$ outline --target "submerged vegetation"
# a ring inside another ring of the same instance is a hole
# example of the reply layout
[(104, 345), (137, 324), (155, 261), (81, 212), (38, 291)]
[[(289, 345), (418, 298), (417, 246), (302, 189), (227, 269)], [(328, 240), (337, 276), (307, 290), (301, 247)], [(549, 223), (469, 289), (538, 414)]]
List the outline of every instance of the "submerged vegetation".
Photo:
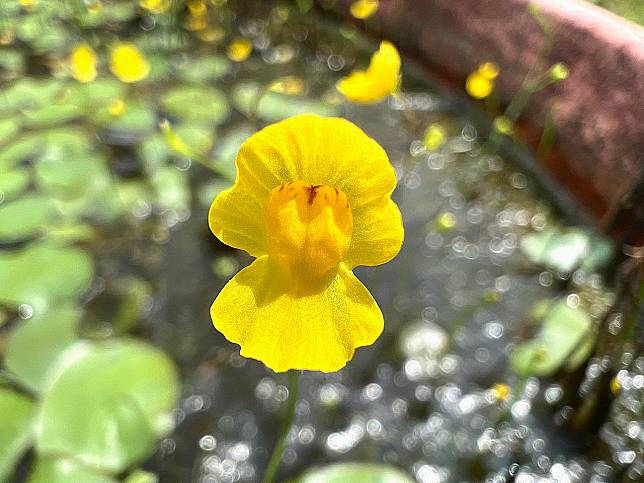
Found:
[[(524, 161), (530, 157), (514, 141), (516, 123), (532, 94), (566, 78), (567, 67), (536, 65), (513, 102), (501, 111), (493, 89), (502, 75), (492, 58), (465, 80), (463, 94), (425, 83), (390, 41), (377, 45), (351, 25), (335, 25), (310, 1), (141, 0), (4, 0), (0, 2), (0, 480), (33, 482), (259, 481), (277, 438), (279, 415), (289, 401), (294, 426), (278, 442), (284, 453), (270, 469), (302, 483), (323, 481), (638, 481), (642, 476), (642, 258), (624, 256), (607, 236), (573, 222), (565, 214), (579, 212), (551, 200), (547, 189)], [(334, 224), (316, 232), (333, 253), (326, 258), (277, 233), (264, 248), (264, 215), (277, 226), (290, 202), (268, 191), (273, 211), (253, 211), (254, 179), (228, 190), (266, 132), (291, 139), (285, 157), (336, 144), (329, 157), (347, 156), (345, 172), (297, 174), (297, 193), (315, 188), (365, 210), (347, 213), (339, 206)], [(238, 281), (266, 261), (264, 253), (314, 274), (303, 291), (325, 295), (319, 306), (257, 306), (221, 288), (230, 277)], [(301, 338), (294, 327), (272, 325), (253, 342), (238, 332), (235, 315), (256, 323), (284, 322), (290, 312), (310, 315), (305, 323), (327, 327), (316, 318), (357, 298), (374, 302), (360, 280), (370, 289), (380, 308), (370, 304), (371, 330), (333, 338), (324, 329)], [(207, 309), (217, 295), (222, 333), (241, 345), (242, 354), (264, 361), (270, 368), (335, 371), (356, 355), (340, 373), (305, 372), (290, 395), (283, 376), (239, 355), (238, 349), (211, 328)], [(320, 291), (315, 283), (330, 267), (346, 264), (341, 291)], [(379, 1), (354, 1), (348, 9), (359, 22), (369, 22), (379, 8)], [(210, 224), (220, 240), (259, 258), (237, 275), (250, 257), (217, 243), (207, 231), (208, 208), (215, 198)], [(269, 350), (276, 341), (286, 345), (298, 358)], [(489, 117), (463, 101), (467, 92)], [(394, 197), (405, 222), (405, 245)], [(544, 131), (544, 150), (554, 142)], [(245, 224), (226, 213), (245, 215)]]

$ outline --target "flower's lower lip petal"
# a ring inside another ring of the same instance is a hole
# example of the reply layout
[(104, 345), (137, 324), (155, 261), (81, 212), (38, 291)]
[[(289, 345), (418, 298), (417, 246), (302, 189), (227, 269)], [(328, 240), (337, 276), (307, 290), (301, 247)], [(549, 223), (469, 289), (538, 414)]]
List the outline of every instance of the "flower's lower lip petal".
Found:
[(341, 265), (337, 274), (323, 290), (299, 295), (294, 294), (293, 284), (268, 257), (261, 257), (236, 275), (219, 294), (211, 309), (211, 314), (215, 327), (229, 340), (240, 345), (243, 356), (259, 360), (272, 369), (279, 372), (291, 369), (314, 370), (325, 372), (333, 372), (341, 369), (351, 359), (356, 348), (372, 344), (383, 330), (383, 317), (373, 297), (351, 271)]

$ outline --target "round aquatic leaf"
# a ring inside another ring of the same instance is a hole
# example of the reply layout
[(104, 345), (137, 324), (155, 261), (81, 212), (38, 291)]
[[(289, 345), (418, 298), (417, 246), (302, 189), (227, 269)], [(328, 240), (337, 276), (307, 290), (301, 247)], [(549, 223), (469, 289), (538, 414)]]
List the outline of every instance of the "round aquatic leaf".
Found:
[(157, 169), (165, 164), (172, 154), (167, 142), (162, 134), (158, 133), (153, 133), (144, 139), (139, 145), (137, 150), (147, 172), (153, 172)]
[(138, 134), (148, 132), (154, 129), (157, 123), (156, 115), (151, 108), (143, 104), (133, 103), (126, 103), (125, 108), (125, 112), (120, 116), (114, 116), (108, 112), (107, 108), (98, 112), (96, 118), (99, 123), (111, 129), (126, 132), (133, 132)]
[(37, 182), (42, 188), (53, 193), (58, 196), (67, 199), (73, 199), (88, 194), (92, 195), (100, 191), (110, 184), (110, 175), (105, 160), (95, 155), (80, 159), (67, 160), (54, 158), (44, 159), (37, 164), (35, 169)]
[(259, 86), (254, 83), (244, 83), (237, 86), (233, 93), (233, 101), (237, 109), (247, 116), (252, 117), (256, 107), (258, 117), (271, 122), (277, 121), (300, 114), (308, 113), (312, 113), (326, 117), (335, 116), (339, 113), (337, 107), (331, 105), (323, 102), (305, 98), (289, 96), (273, 92), (262, 92)]
[(109, 8), (103, 8), (97, 11), (84, 10), (76, 18), (82, 28), (86, 28), (97, 27), (106, 24), (124, 22), (134, 17), (136, 10), (137, 2), (114, 2), (109, 4)]
[(556, 228), (547, 228), (542, 231), (525, 235), (522, 239), (520, 244), (523, 254), (533, 263), (563, 272), (568, 272), (577, 268), (583, 268), (591, 271), (599, 268), (609, 260), (612, 255), (612, 244), (606, 239), (594, 234), (588, 230), (574, 228), (563, 230)]
[(11, 334), (7, 344), (5, 355), (5, 366), (21, 383), (35, 391), (41, 391), (46, 373), (53, 365), (58, 356), (67, 348), (77, 340), (76, 329), (81, 313), (76, 307), (63, 307), (54, 308), (47, 312), (20, 323)]
[(59, 218), (59, 214), (49, 198), (39, 195), (29, 195), (17, 200), (0, 204), (0, 241), (15, 241), (24, 239), (39, 234), (50, 224)]
[(553, 374), (566, 365), (566, 370), (570, 371), (574, 370), (585, 361), (593, 347), (595, 336), (592, 330), (592, 321), (589, 315), (581, 308), (571, 308), (564, 299), (553, 303), (544, 313), (541, 329), (534, 339), (516, 346), (510, 358), (512, 369), (519, 374), (524, 375), (548, 376)]
[(10, 78), (16, 78), (24, 72), (25, 66), (25, 59), (23, 53), (18, 50), (10, 49), (4, 49), (0, 51), (0, 68), (5, 71), (3, 78), (7, 79)]
[(113, 339), (102, 343), (91, 343), (79, 342), (72, 346), (61, 356), (58, 374), (49, 373), (52, 377), (43, 396), (37, 436), (37, 449), (43, 453), (47, 452), (69, 454), (88, 465), (116, 473), (120, 472), (147, 455), (153, 449), (156, 439), (171, 428), (170, 412), (175, 405), (178, 394), (178, 382), (175, 368), (167, 356), (155, 348), (134, 340)]
[(317, 468), (313, 468), (305, 472), (297, 481), (297, 483), (344, 483), (348, 482), (355, 483), (414, 483), (416, 479), (413, 479), (401, 470), (394, 467), (381, 464), (361, 463), (338, 463)]
[(25, 450), (30, 446), (33, 435), (33, 422), (35, 411), (35, 403), (30, 399), (8, 389), (0, 388), (0, 481), (8, 481), (14, 466), (18, 461)]
[(0, 146), (4, 145), (12, 139), (20, 130), (20, 122), (15, 119), (7, 119), (3, 120), (0, 120)]
[(223, 93), (213, 87), (191, 86), (180, 86), (169, 90), (163, 97), (161, 102), (164, 109), (173, 116), (184, 121), (193, 122), (204, 124), (218, 124), (227, 118), (229, 114), (229, 109), (227, 101)]
[(31, 40), (30, 45), (35, 53), (42, 54), (55, 51), (62, 48), (68, 40), (68, 31), (63, 27), (49, 23), (46, 27), (41, 28), (40, 34)]
[(84, 131), (74, 127), (62, 127), (47, 130), (47, 131), (33, 134), (34, 137), (38, 137), (44, 140), (46, 150), (42, 157), (56, 157), (59, 159), (76, 158), (80, 158), (86, 155), (91, 148), (89, 137)]
[(105, 474), (88, 467), (70, 457), (41, 457), (36, 460), (34, 468), (27, 481), (29, 483), (113, 483), (117, 483), (117, 480)]
[(20, 110), (34, 110), (47, 105), (55, 103), (55, 99), (61, 92), (63, 85), (61, 81), (54, 79), (41, 79), (25, 78), (15, 82), (8, 89), (4, 90), (0, 99), (0, 112), (6, 112)]
[(188, 208), (190, 206), (191, 194), (186, 173), (179, 170), (171, 166), (167, 166), (159, 169), (154, 175), (152, 179), (152, 183), (156, 192), (156, 204), (163, 210), (179, 210)]
[(207, 56), (187, 62), (180, 67), (179, 74), (183, 81), (195, 84), (199, 84), (204, 82), (216, 80), (224, 76), (230, 72), (231, 68), (231, 63), (227, 58), (220, 56)]
[(32, 135), (27, 136), (22, 136), (0, 150), (0, 172), (4, 172), (13, 168), (23, 161), (31, 158), (37, 154), (42, 149), (44, 142), (43, 138), (38, 138)]
[(79, 296), (88, 288), (93, 276), (93, 265), (91, 257), (85, 251), (75, 248), (61, 247), (44, 244), (38, 244), (16, 251), (0, 253), (0, 303), (15, 308), (22, 304), (30, 304), (36, 311), (44, 310), (55, 301), (69, 299)]
[(70, 90), (70, 98), (79, 105), (96, 108), (108, 106), (112, 101), (123, 98), (126, 90), (126, 85), (119, 81), (114, 79), (102, 78), (89, 83), (76, 83)]
[(29, 174), (26, 170), (20, 169), (15, 170), (3, 173), (0, 177), (0, 200), (7, 201), (17, 197), (19, 195), (25, 190), (29, 182)]

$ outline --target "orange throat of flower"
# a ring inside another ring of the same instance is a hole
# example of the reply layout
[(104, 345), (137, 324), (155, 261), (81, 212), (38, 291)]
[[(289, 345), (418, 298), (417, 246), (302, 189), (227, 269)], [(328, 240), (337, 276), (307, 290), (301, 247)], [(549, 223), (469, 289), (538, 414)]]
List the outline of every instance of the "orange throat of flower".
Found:
[(353, 218), (348, 199), (342, 190), (324, 185), (315, 185), (299, 180), (273, 188), (269, 195), (265, 208), (265, 215), (268, 255), (295, 279), (302, 279), (312, 282), (325, 280), (335, 272), (349, 250), (353, 228)]

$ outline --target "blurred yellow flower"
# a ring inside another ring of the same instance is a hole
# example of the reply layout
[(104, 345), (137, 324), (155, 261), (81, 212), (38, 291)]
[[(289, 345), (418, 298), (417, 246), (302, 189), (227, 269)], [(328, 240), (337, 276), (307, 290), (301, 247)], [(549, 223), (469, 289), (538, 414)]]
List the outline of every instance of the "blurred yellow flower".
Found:
[(339, 92), (349, 100), (356, 103), (372, 103), (381, 101), (398, 90), (400, 82), (400, 75), (401, 61), (399, 53), (394, 45), (387, 41), (382, 41), (378, 51), (372, 57), (367, 71), (357, 70), (353, 71), (350, 75), (340, 80), (336, 86)]
[(209, 211), (209, 226), (222, 242), (247, 252), (257, 259), (227, 283), (212, 305), (211, 314), (215, 326), (228, 340), (241, 345), (241, 356), (258, 359), (276, 372), (296, 369), (332, 372), (341, 369), (352, 357), (356, 348), (372, 344), (383, 330), (383, 315), (370, 293), (351, 271), (358, 265), (379, 266), (396, 256), (404, 239), (401, 214), (390, 196), (396, 184), (396, 176), (384, 150), (355, 125), (346, 120), (306, 114), (293, 117), (269, 126), (250, 137), (242, 146), (236, 159), (237, 177), (233, 186), (216, 197)]
[(252, 51), (252, 44), (250, 40), (245, 38), (238, 38), (229, 45), (227, 49), (227, 55), (230, 60), (237, 62), (241, 62), (247, 59), (250, 55)]
[(113, 99), (115, 100), (111, 101), (108, 107), (108, 111), (112, 116), (117, 117), (121, 117), (125, 112), (125, 103), (120, 99)]
[(444, 128), (438, 123), (433, 123), (426, 129), (424, 135), (423, 139), (423, 143), (426, 149), (431, 151), (437, 149), (442, 146), (445, 142), (446, 138), (446, 132)]
[(137, 82), (147, 77), (150, 70), (150, 66), (143, 54), (135, 44), (123, 42), (117, 45), (111, 52), (111, 61), (110, 68), (116, 77), (123, 82), (130, 83)]
[(492, 62), (487, 62), (480, 65), (474, 72), (469, 75), (466, 81), (466, 90), (470, 96), (476, 99), (482, 99), (488, 97), (493, 92), (495, 85), (494, 79), (499, 75), (499, 69), (498, 65)]
[(190, 15), (194, 17), (200, 17), (205, 15), (207, 11), (207, 6), (205, 0), (188, 0), (187, 4)]
[(139, 0), (139, 6), (144, 9), (154, 14), (159, 14), (163, 13), (167, 11), (170, 5), (170, 0)]
[(378, 10), (379, 4), (379, 0), (357, 0), (351, 4), (350, 9), (351, 15), (356, 18), (361, 19), (365, 19), (371, 16)]
[(8, 45), (12, 43), (15, 35), (13, 30), (3, 30), (0, 34), (0, 45)]
[(97, 75), (97, 71), (96, 67), (97, 63), (97, 58), (92, 48), (86, 44), (78, 44), (72, 51), (69, 60), (72, 76), (79, 81), (85, 83), (93, 81)]
[(294, 76), (287, 76), (276, 80), (269, 84), (268, 91), (280, 93), (287, 95), (298, 95), (303, 93), (305, 88), (305, 84), (302, 78)]
[(25, 10), (29, 11), (33, 11), (37, 5), (38, 4), (38, 0), (20, 0), (20, 4)]
[(492, 386), (492, 392), (495, 398), (500, 401), (506, 401), (510, 397), (512, 390), (507, 384), (497, 383)]

